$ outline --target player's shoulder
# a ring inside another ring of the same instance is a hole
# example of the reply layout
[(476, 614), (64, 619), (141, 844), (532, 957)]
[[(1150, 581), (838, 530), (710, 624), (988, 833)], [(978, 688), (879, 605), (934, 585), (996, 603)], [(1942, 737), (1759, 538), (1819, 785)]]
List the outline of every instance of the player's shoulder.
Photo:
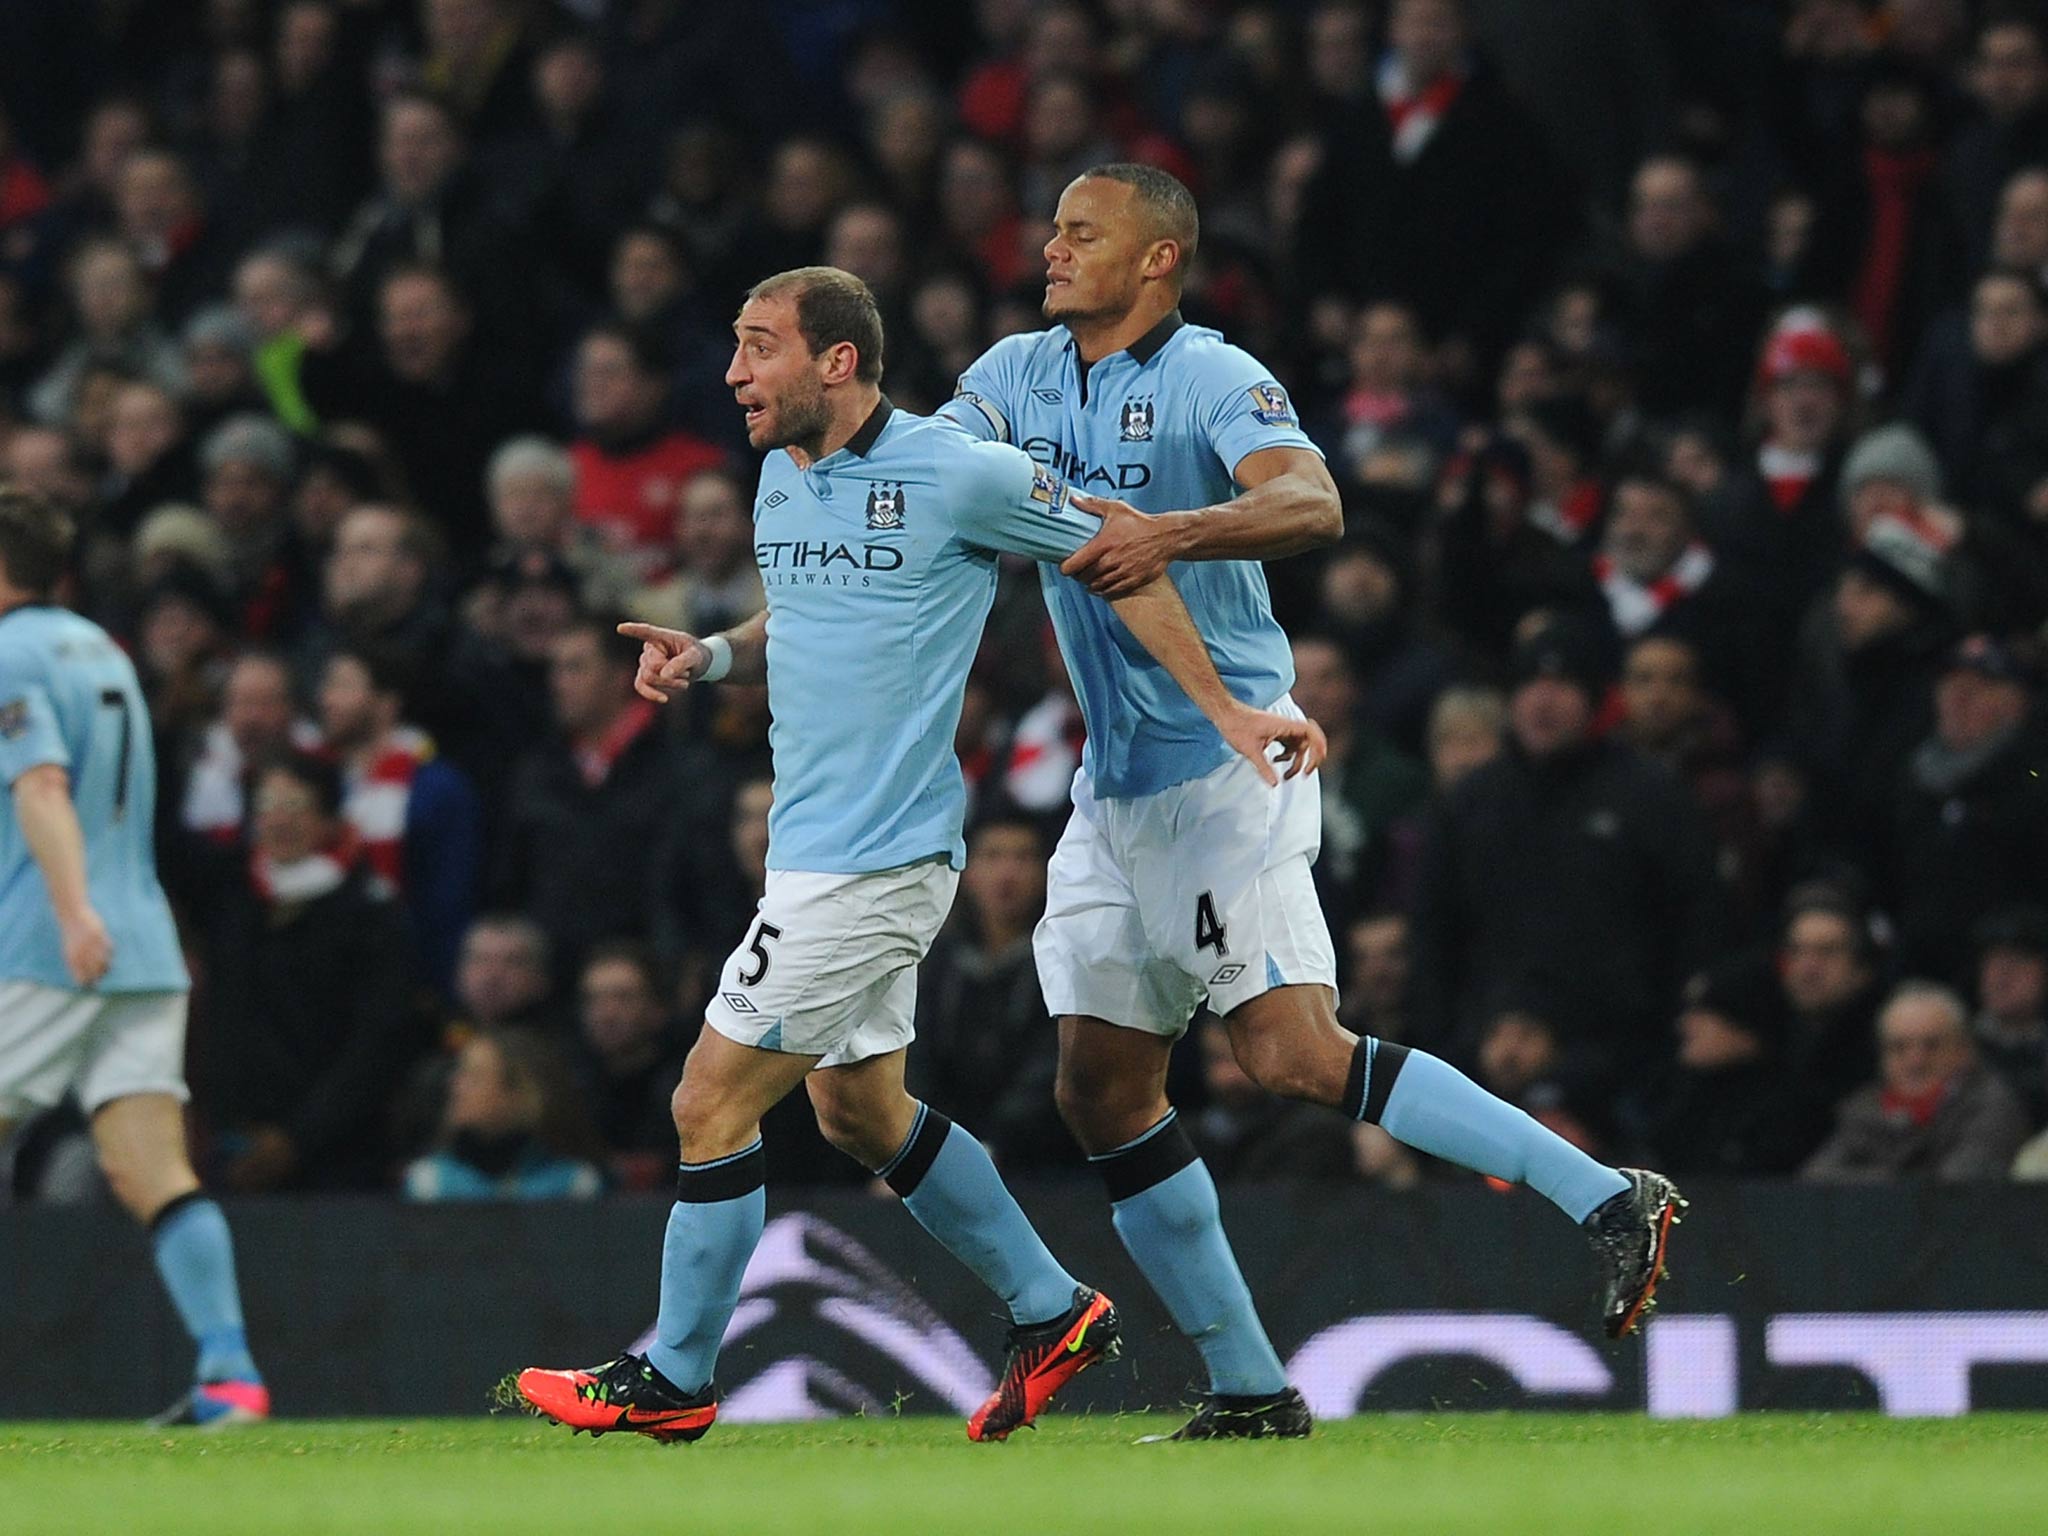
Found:
[(1061, 367), (1070, 338), (1063, 326), (1044, 330), (1014, 333), (999, 339), (986, 349), (963, 377), (963, 387), (967, 387), (967, 381), (1002, 382), (1019, 382)]
[(17, 672), (48, 669), (81, 648), (92, 651), (117, 649), (107, 633), (89, 619), (61, 607), (40, 604), (13, 610), (0, 621), (0, 667)]
[(1227, 339), (1221, 332), (1206, 326), (1186, 325), (1172, 338), (1170, 359), (1176, 367), (1202, 378), (1230, 382), (1258, 382), (1273, 379), (1273, 372), (1249, 351)]
[(950, 497), (981, 494), (993, 477), (1019, 474), (1031, 461), (1020, 449), (1003, 442), (977, 437), (946, 416), (919, 417), (899, 412), (889, 446), (925, 465), (935, 484)]

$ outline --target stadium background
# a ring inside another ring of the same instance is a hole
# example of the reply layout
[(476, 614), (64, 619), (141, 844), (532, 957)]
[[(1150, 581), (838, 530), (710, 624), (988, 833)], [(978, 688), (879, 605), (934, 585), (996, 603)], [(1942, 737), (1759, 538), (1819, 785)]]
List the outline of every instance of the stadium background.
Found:
[[(738, 294), (769, 270), (826, 259), (866, 277), (885, 309), (891, 397), (928, 411), (989, 340), (1037, 324), (1037, 249), (1059, 188), (1091, 162), (1144, 158), (1190, 181), (1205, 221), (1185, 310), (1270, 362), (1344, 488), (1344, 543), (1268, 571), (1303, 677), (1295, 697), (1332, 735), (1319, 880), (1344, 964), (1347, 1023), (1438, 1050), (1600, 1154), (1698, 1178), (1990, 1181), (2048, 1165), (2048, 844), (2035, 647), (2048, 609), (2048, 43), (2036, 10), (1949, 0), (1309, 4), (820, 1), (726, 11), (672, 0), (333, 0), (19, 4), (0, 11), (0, 472), (64, 501), (82, 526), (74, 600), (131, 646), (150, 697), (163, 780), (160, 855), (194, 959), (194, 1140), (208, 1181), (230, 1195), (571, 1199), (660, 1188), (674, 1153), (664, 1105), (714, 967), (746, 928), (765, 842), (766, 698), (721, 687), (659, 714), (632, 703), (611, 614), (719, 628), (760, 602), (746, 535), (752, 468), (720, 378)], [(918, 1084), (1051, 1201), (1093, 1198), (1051, 1107), (1052, 1052), (1025, 941), (1081, 730), (1028, 569), (1008, 573), (958, 739), (976, 804), (975, 854), (954, 924), (925, 973)], [(1265, 1100), (1197, 1028), (1176, 1091), (1222, 1181), (1340, 1180), (1469, 1214), (1467, 1183), (1325, 1113)], [(76, 1118), (59, 1111), (11, 1147), (6, 1188), (29, 1207), (102, 1201)], [(1878, 1005), (1907, 977), (1958, 988), (1967, 1019), (1919, 1069), (1879, 1076)], [(769, 1126), (772, 1178), (865, 1196), (865, 1176), (819, 1142), (798, 1100)], [(254, 817), (259, 767), (283, 751), (345, 814)], [(2038, 1339), (2038, 1300), (1928, 1282), (1873, 1309), (2000, 1308)], [(1563, 679), (1593, 702), (1590, 742), (1519, 704)], [(281, 897), (275, 848), (312, 831), (319, 894)], [(9, 1254), (106, 1219), (7, 1215)], [(280, 1240), (330, 1207), (278, 1203), (247, 1217)], [(44, 1342), (66, 1293), (18, 1268)], [(1971, 1203), (1998, 1255), (2026, 1206)], [(1734, 1279), (1765, 1245), (1724, 1233), (1712, 1267)], [(509, 1231), (550, 1242), (545, 1210)]]

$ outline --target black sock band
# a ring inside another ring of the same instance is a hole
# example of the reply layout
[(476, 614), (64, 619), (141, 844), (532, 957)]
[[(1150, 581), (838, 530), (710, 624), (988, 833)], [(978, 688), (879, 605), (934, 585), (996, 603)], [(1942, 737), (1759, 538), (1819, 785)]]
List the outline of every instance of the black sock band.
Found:
[(952, 1122), (943, 1114), (924, 1105), (906, 1142), (889, 1164), (880, 1172), (880, 1176), (900, 1198), (908, 1199), (919, 1186), (939, 1154), (952, 1128)]
[(678, 1202), (697, 1204), (718, 1203), (742, 1197), (762, 1188), (765, 1182), (765, 1157), (762, 1144), (758, 1139), (752, 1146), (732, 1156), (704, 1164), (682, 1164), (679, 1169), (676, 1198)]
[(1159, 1184), (1198, 1160), (1195, 1149), (1178, 1120), (1177, 1111), (1170, 1110), (1166, 1117), (1141, 1138), (1115, 1151), (1091, 1157), (1089, 1161), (1101, 1176), (1111, 1202), (1117, 1204)]
[(147, 1230), (153, 1235), (161, 1231), (164, 1226), (174, 1215), (193, 1204), (211, 1200), (204, 1189), (195, 1189), (172, 1199), (157, 1211), (148, 1224)]
[(1347, 1118), (1358, 1120), (1363, 1119), (1367, 1089), (1376, 1042), (1372, 1037), (1361, 1036), (1356, 1043), (1350, 1065), (1340, 1110)]
[(1354, 1053), (1342, 1110), (1350, 1117), (1367, 1123), (1378, 1124), (1409, 1053), (1408, 1047), (1367, 1037), (1360, 1039)]

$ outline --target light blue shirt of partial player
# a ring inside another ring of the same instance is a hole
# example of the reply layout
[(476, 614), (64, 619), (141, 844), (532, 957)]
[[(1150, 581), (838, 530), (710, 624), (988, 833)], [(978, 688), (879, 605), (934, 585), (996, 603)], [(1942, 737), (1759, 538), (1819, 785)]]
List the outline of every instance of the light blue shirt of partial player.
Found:
[(1013, 447), (967, 437), (950, 424), (896, 410), (885, 398), (847, 445), (801, 470), (781, 451), (765, 462), (755, 502), (755, 550), (767, 601), (767, 661), (774, 781), (767, 862), (770, 869), (831, 873), (874, 872), (940, 857), (964, 868), (965, 787), (954, 746), (965, 686), (997, 588), (999, 553), (1058, 561), (1084, 544), (1100, 524), (1068, 506), (1066, 485)]
[[(133, 665), (100, 627), (61, 607), (35, 604), (0, 614), (0, 781), (9, 789), (30, 768), (51, 764), (65, 769), (84, 840), (88, 899), (108, 929), (113, 951), (110, 970), (94, 989), (100, 992), (180, 991), (190, 985), (169, 907), (158, 879), (153, 848), (156, 778), (150, 720)], [(10, 792), (0, 826), (0, 978), (73, 989), (48, 888), (23, 836)]]
[[(1078, 491), (1123, 501), (1152, 514), (1218, 505), (1239, 493), (1234, 471), (1250, 454), (1278, 446), (1320, 452), (1303, 431), (1285, 391), (1258, 361), (1211, 329), (1187, 325), (1176, 310), (1131, 347), (1084, 367), (1065, 327), (1005, 337), (969, 368), (942, 414), (979, 438), (1015, 444)], [(1097, 798), (1137, 798), (1203, 776), (1227, 761), (1231, 751), (1204, 715), (1104, 603), (1049, 563), (1040, 567), (1044, 594), (1087, 726), (1084, 765)], [(1264, 709), (1294, 683), (1290, 643), (1272, 614), (1263, 567), (1255, 561), (1176, 562), (1168, 569), (1227, 687), (1240, 701)]]

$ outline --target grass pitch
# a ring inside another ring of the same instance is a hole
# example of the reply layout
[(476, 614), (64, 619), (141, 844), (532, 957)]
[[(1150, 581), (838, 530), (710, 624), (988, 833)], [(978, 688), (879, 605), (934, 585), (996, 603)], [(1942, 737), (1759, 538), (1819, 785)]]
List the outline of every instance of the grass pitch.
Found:
[(1389, 1532), (1646, 1536), (1967, 1532), (1973, 1535), (2048, 1531), (2048, 1416), (1986, 1415), (1948, 1421), (1892, 1421), (1870, 1416), (1758, 1416), (1700, 1423), (1539, 1414), (1362, 1418), (1321, 1426), (1311, 1442), (1176, 1446), (1132, 1444), (1177, 1422), (1168, 1418), (1056, 1416), (1006, 1446), (971, 1446), (957, 1421), (919, 1418), (781, 1426), (720, 1426), (700, 1445), (668, 1448), (620, 1434), (595, 1443), (526, 1419), (282, 1423), (220, 1435), (170, 1434), (108, 1424), (0, 1423), (0, 1530), (11, 1536), (123, 1536), (487, 1532), (493, 1535), (673, 1532), (691, 1536), (952, 1536)]

